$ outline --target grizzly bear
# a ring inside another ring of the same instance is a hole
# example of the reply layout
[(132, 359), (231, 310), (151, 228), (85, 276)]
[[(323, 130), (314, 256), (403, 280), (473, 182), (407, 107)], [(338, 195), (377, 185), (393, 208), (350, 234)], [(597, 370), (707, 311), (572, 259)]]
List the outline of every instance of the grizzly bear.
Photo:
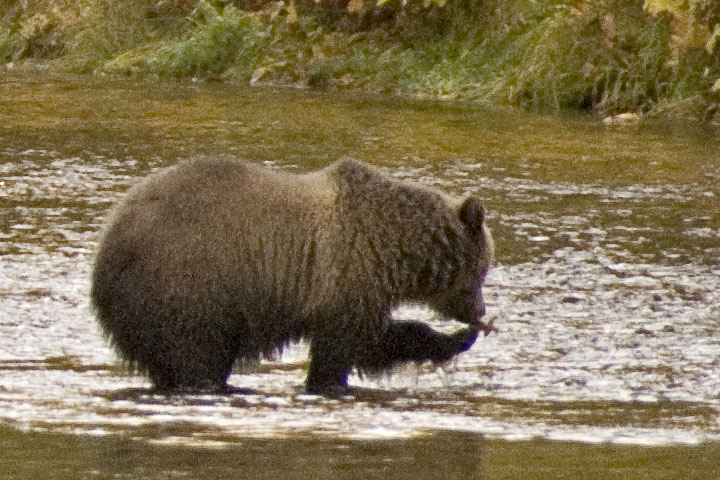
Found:
[[(300, 338), (308, 339), (311, 351), (305, 389), (310, 393), (335, 395), (348, 390), (347, 377), (353, 368), (361, 374), (381, 372), (401, 362), (424, 361), (444, 362), (473, 346), (479, 331), (489, 332), (494, 329), (480, 320), (485, 311), (481, 287), (492, 256), (492, 239), (484, 223), (484, 209), (475, 197), (457, 203), (438, 192), (393, 180), (360, 163), (345, 160), (319, 171), (296, 175), (236, 162), (206, 160), (181, 164), (154, 175), (131, 190), (106, 229), (93, 268), (91, 302), (101, 327), (122, 358), (149, 377), (158, 390), (224, 390), (234, 362), (269, 357)], [(453, 334), (441, 334), (421, 322), (392, 320), (391, 311), (401, 303), (420, 303), (469, 326)]]

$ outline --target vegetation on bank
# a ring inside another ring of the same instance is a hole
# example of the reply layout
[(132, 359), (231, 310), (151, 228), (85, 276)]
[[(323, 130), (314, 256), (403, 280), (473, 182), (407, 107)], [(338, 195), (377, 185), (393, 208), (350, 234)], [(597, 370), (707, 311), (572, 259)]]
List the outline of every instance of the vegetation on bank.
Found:
[(720, 121), (720, 2), (713, 0), (159, 0), (0, 0), (0, 62), (8, 68), (36, 65), (85, 73), (156, 77), (209, 79), (240, 82), (286, 84), (322, 88), (350, 88), (516, 105), (538, 110), (583, 110), (605, 115), (626, 112), (687, 117), (707, 121)]

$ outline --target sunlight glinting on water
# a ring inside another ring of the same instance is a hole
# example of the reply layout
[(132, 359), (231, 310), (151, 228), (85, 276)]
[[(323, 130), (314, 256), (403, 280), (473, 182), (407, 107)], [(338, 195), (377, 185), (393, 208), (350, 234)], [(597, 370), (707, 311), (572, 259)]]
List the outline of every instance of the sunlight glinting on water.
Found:
[[(136, 179), (193, 152), (167, 157), (112, 153), (112, 146), (66, 154), (62, 145), (22, 145), (19, 140), (0, 149), (0, 420), (21, 427), (107, 435), (118, 433), (161, 443), (216, 446), (247, 436), (284, 436), (309, 433), (351, 438), (399, 438), (440, 430), (463, 430), (511, 440), (532, 438), (655, 445), (720, 440), (720, 271), (716, 260), (720, 254), (716, 181), (649, 183), (568, 181), (566, 172), (555, 172), (560, 180), (539, 179), (541, 159), (505, 158), (496, 154), (481, 157), (472, 146), (449, 162), (412, 156), (380, 166), (385, 173), (459, 195), (476, 194), (486, 203), (497, 244), (497, 263), (484, 287), (488, 310), (500, 332), (480, 340), (451, 365), (410, 367), (380, 378), (351, 377), (351, 384), (362, 388), (352, 397), (333, 400), (302, 394), (307, 346), (295, 345), (280, 358), (232, 374), (230, 384), (253, 390), (253, 394), (161, 396), (151, 393), (149, 382), (125, 370), (105, 342), (88, 306), (89, 274), (100, 228), (111, 207)], [(404, 306), (395, 316), (423, 320), (448, 333), (460, 327), (419, 306)], [(264, 160), (275, 168), (300, 170), (304, 151), (288, 152), (289, 161)], [(364, 141), (381, 145), (383, 137), (369, 131)], [(241, 150), (235, 158), (244, 159), (250, 154)], [(232, 119), (221, 128), (235, 128)], [(349, 154), (339, 150), (336, 159)]]

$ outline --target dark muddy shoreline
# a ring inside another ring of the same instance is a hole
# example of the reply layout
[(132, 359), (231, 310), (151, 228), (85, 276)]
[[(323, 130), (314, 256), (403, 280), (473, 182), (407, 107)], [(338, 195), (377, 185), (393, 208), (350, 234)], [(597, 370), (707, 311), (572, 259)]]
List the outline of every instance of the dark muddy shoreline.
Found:
[(715, 479), (720, 467), (720, 444), (645, 446), (559, 442), (544, 440), (512, 441), (490, 440), (479, 435), (455, 432), (439, 432), (407, 439), (356, 441), (319, 436), (238, 439), (214, 448), (155, 443), (122, 436), (75, 435), (35, 431), (21, 431), (6, 425), (0, 425), (0, 476), (7, 480), (66, 480), (112, 478), (152, 480), (174, 478), (190, 478), (197, 480), (250, 478), (257, 480), (282, 478), (286, 480), (381, 478), (385, 480), (448, 480), (513, 479), (524, 480), (567, 479), (630, 480), (651, 478), (655, 480), (683, 479), (688, 480)]

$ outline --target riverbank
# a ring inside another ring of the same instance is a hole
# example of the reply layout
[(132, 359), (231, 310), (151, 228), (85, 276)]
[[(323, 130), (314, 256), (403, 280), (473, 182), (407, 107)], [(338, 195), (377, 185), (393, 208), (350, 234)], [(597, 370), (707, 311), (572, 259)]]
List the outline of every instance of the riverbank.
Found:
[(4, 14), (0, 18), (0, 61), (6, 69), (35, 68), (150, 79), (165, 78), (290, 86), (304, 88), (373, 91), (414, 97), (458, 99), (479, 103), (512, 105), (540, 111), (584, 111), (604, 116), (633, 112), (643, 117), (670, 117), (702, 122), (718, 122), (720, 51), (717, 47), (719, 8), (703, 0), (695, 0), (690, 10), (671, 7), (674, 2), (627, 0), (541, 1), (503, 0), (408, 3), (347, 1), (177, 0), (82, 0), (28, 0), (3, 3)]
[(446, 432), (406, 439), (359, 441), (313, 436), (294, 438), (247, 438), (205, 447), (161, 442), (148, 442), (120, 436), (75, 435), (37, 431), (21, 431), (0, 423), (0, 476), (8, 480), (41, 479), (117, 478), (150, 480), (172, 478), (217, 479), (243, 478), (264, 479), (341, 479), (368, 478), (428, 480), (437, 478), (470, 480), (481, 479), (575, 479), (630, 480), (651, 478), (655, 480), (674, 479), (697, 480), (714, 479), (720, 469), (720, 445), (714, 443), (695, 445), (675, 445), (654, 447), (531, 440), (513, 442), (488, 439), (478, 435), (453, 432)]

